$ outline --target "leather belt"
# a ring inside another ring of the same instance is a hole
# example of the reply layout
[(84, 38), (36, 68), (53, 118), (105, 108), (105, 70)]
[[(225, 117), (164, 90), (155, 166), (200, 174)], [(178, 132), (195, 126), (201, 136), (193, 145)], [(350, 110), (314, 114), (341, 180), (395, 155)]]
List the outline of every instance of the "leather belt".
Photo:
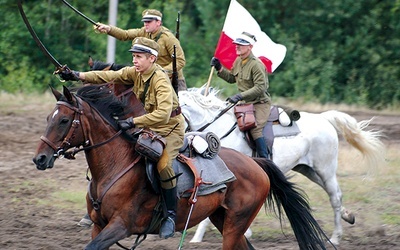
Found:
[(174, 110), (172, 111), (170, 116), (171, 118), (176, 116), (180, 114), (181, 114), (181, 107), (179, 106)]

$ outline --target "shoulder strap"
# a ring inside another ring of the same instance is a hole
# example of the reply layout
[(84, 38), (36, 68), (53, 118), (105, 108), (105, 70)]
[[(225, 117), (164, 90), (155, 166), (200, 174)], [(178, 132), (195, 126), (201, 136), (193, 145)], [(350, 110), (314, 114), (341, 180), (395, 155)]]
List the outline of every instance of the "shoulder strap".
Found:
[(158, 41), (162, 34), (163, 34), (165, 33), (161, 31), (155, 38), (155, 40), (154, 38), (155, 42), (159, 42)]
[(145, 99), (150, 83), (151, 80), (155, 73), (155, 70), (152, 75), (150, 77), (145, 83), (145, 86), (144, 91), (141, 96), (140, 99), (143, 104), (144, 107), (145, 103)]

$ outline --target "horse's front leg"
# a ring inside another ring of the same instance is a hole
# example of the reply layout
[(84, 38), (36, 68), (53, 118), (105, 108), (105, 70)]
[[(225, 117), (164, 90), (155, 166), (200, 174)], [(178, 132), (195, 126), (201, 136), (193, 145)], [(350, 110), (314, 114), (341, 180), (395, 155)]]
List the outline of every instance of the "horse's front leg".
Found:
[(92, 231), (92, 240), (85, 248), (85, 250), (98, 250), (107, 249), (115, 243), (127, 237), (128, 237), (128, 231), (122, 221), (118, 220), (112, 220), (106, 227), (102, 229), (97, 225), (95, 224)]

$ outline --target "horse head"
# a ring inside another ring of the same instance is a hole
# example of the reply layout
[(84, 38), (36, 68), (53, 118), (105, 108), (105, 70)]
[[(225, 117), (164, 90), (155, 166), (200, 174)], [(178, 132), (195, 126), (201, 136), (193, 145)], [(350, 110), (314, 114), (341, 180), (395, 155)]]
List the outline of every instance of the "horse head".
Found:
[(45, 135), (41, 136), (41, 141), (38, 146), (36, 151), (36, 155), (33, 160), (39, 170), (44, 170), (48, 168), (52, 168), (56, 159), (72, 144), (74, 144), (77, 137), (77, 129), (79, 126), (79, 118), (81, 111), (79, 108), (77, 100), (73, 96), (72, 94), (64, 85), (63, 90), (63, 94), (52, 88), (52, 92), (57, 101), (57, 104), (53, 111), (47, 116), (47, 127), (45, 133)]
[(183, 115), (185, 116), (186, 120), (191, 131), (196, 131), (200, 128), (208, 123), (212, 122), (227, 106), (227, 102), (220, 100), (217, 95), (219, 91), (214, 89), (209, 90), (208, 95), (204, 96), (204, 88), (190, 88), (188, 91), (179, 91), (179, 100)]
[[(47, 117), (47, 127), (36, 150), (36, 154), (33, 160), (39, 170), (44, 170), (48, 168), (52, 168), (56, 159), (60, 157), (65, 156), (69, 158), (74, 158), (68, 150), (74, 148), (85, 147), (91, 143), (88, 138), (86, 125), (85, 119), (94, 112), (89, 110), (92, 106), (101, 116), (114, 130), (118, 130), (116, 118), (122, 117), (133, 111), (127, 107), (126, 102), (119, 100), (113, 93), (108, 85), (88, 85), (79, 89), (76, 93), (72, 93), (69, 89), (63, 86), (63, 94), (52, 88), (52, 91), (57, 101), (56, 106), (53, 110)], [(113, 109), (113, 111), (103, 112), (100, 110)]]

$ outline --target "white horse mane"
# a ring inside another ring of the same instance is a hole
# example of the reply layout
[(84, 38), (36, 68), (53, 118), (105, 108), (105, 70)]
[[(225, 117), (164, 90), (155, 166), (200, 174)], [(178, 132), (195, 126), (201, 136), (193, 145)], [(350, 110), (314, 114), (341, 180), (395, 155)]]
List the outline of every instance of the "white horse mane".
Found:
[(208, 89), (208, 93), (205, 97), (204, 93), (205, 89), (204, 87), (200, 88), (190, 88), (185, 92), (184, 92), (180, 94), (185, 95), (192, 100), (198, 105), (202, 108), (207, 110), (211, 109), (215, 109), (219, 111), (224, 109), (225, 107), (226, 109), (227, 102), (222, 100), (218, 97), (219, 90), (214, 88), (210, 88)]

